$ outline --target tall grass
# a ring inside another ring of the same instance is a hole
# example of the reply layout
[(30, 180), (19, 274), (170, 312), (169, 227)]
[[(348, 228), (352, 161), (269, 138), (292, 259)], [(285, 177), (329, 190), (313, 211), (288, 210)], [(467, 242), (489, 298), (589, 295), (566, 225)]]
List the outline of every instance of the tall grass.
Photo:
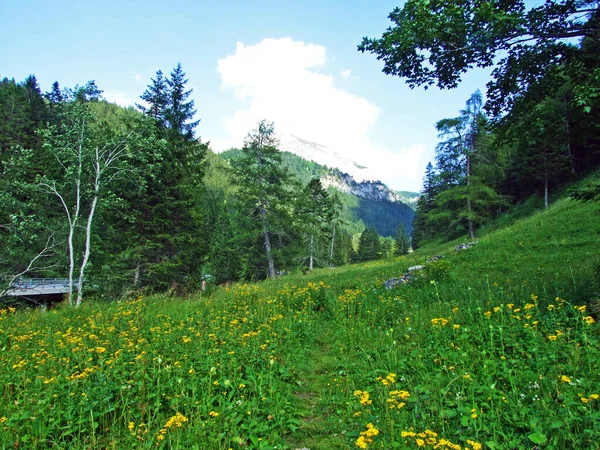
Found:
[[(109, 303), (91, 303), (78, 309), (63, 307), (48, 311), (0, 309), (0, 448), (112, 448), (251, 449), (442, 448), (461, 449), (548, 448), (597, 448), (600, 435), (600, 335), (590, 307), (599, 290), (593, 272), (598, 260), (598, 205), (561, 200), (550, 210), (516, 222), (512, 227), (487, 234), (471, 250), (453, 251), (456, 242), (433, 246), (405, 257), (340, 268), (316, 270), (311, 274), (216, 290), (210, 297), (197, 296), (186, 300), (160, 296)], [(409, 266), (423, 263), (435, 253), (444, 257), (417, 274), (410, 283), (387, 291), (382, 281), (403, 274)]]

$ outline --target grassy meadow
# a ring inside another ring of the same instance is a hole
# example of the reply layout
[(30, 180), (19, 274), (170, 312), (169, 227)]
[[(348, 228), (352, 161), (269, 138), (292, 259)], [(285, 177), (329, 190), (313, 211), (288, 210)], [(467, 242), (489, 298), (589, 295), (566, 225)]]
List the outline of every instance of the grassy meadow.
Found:
[[(597, 314), (600, 220), (600, 206), (560, 199), (550, 210), (517, 220), (509, 227), (486, 233), (472, 249), (455, 251), (456, 242), (429, 246), (405, 257), (291, 276), (256, 284), (241, 284), (184, 299), (159, 296), (108, 303), (90, 302), (77, 309), (59, 307), (49, 311), (0, 309), (0, 448), (139, 449), (399, 449), (600, 449), (600, 337)], [(387, 291), (382, 285), (386, 279), (403, 275), (410, 266), (424, 263), (435, 254), (443, 257), (416, 273), (411, 283)]]

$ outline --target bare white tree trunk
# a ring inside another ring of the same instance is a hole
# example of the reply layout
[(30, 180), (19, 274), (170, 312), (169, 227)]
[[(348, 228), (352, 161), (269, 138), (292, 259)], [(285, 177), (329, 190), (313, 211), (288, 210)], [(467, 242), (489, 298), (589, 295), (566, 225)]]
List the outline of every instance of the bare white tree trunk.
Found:
[(309, 270), (313, 270), (314, 262), (314, 234), (311, 234), (310, 239), (310, 247), (309, 266)]
[(267, 217), (267, 212), (265, 204), (261, 201), (260, 211), (262, 224), (263, 228), (264, 242), (265, 248), (268, 264), (268, 278), (275, 278), (275, 271), (274, 262), (271, 250), (270, 234), (269, 231)]
[(100, 165), (100, 161), (98, 147), (95, 150), (95, 169), (94, 190), (94, 194), (88, 217), (86, 228), (85, 243), (85, 247), (83, 257), (81, 264), (77, 286), (77, 295), (76, 306), (80, 306), (83, 296), (83, 286), (85, 269), (89, 261), (90, 252), (92, 224), (99, 196), (100, 184), (100, 180), (102, 172)]

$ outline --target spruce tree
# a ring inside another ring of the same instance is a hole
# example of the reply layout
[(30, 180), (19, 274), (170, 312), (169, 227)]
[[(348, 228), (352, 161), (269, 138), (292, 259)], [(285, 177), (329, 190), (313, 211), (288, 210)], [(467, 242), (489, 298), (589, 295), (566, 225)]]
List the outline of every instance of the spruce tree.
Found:
[(356, 258), (360, 262), (374, 260), (381, 258), (381, 246), (379, 236), (374, 227), (367, 227), (360, 236), (358, 249)]
[(398, 255), (404, 255), (408, 253), (409, 246), (409, 242), (407, 234), (402, 224), (399, 224), (398, 227), (395, 238), (395, 253)]
[(329, 241), (325, 238), (328, 233), (328, 227), (333, 217), (333, 205), (328, 193), (322, 186), (320, 179), (314, 177), (305, 188), (301, 200), (301, 204), (296, 213), (304, 231), (305, 239), (307, 246), (307, 257), (309, 270), (313, 269), (315, 264), (326, 252), (325, 244)]
[(163, 127), (166, 127), (166, 120), (165, 118), (167, 106), (169, 102), (169, 95), (167, 82), (163, 75), (163, 71), (157, 70), (155, 79), (151, 79), (151, 83), (143, 93), (140, 98), (146, 102), (146, 105), (137, 104), (136, 106), (146, 115), (156, 120), (157, 124)]
[(238, 197), (243, 204), (251, 220), (251, 225), (247, 231), (251, 249), (255, 249), (257, 245), (264, 250), (263, 257), (265, 274), (270, 278), (276, 275), (274, 251), (274, 247), (283, 245), (282, 230), (289, 219), (290, 193), (288, 189), (291, 179), (287, 169), (281, 165), (281, 152), (277, 149), (278, 142), (274, 136), (274, 124), (263, 120), (258, 123), (257, 128), (251, 131), (247, 136), (240, 156), (232, 161), (233, 178), (238, 190)]
[(194, 108), (194, 100), (188, 100), (192, 93), (191, 89), (186, 91), (186, 85), (188, 81), (180, 63), (171, 71), (170, 78), (166, 80), (169, 91), (168, 100), (165, 112), (166, 123), (170, 130), (182, 136), (186, 142), (194, 139), (194, 131), (200, 120), (193, 121), (196, 111)]

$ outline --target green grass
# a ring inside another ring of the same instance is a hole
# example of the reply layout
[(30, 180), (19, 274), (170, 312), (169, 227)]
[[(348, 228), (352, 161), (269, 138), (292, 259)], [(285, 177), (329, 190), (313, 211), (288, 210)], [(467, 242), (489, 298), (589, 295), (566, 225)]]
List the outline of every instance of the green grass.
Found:
[[(460, 241), (433, 244), (405, 257), (295, 275), (254, 285), (240, 285), (187, 299), (156, 297), (109, 303), (90, 303), (76, 310), (63, 307), (48, 312), (3, 310), (0, 314), (0, 448), (94, 448), (269, 449), (428, 448), (509, 448), (581, 449), (600, 448), (600, 335), (592, 313), (598, 294), (600, 205), (564, 200), (557, 201), (549, 210), (514, 220), (510, 227), (487, 232), (471, 250), (453, 251)], [(434, 254), (443, 258), (427, 266), (408, 284), (386, 291), (382, 281), (402, 275), (411, 265), (422, 264)]]

